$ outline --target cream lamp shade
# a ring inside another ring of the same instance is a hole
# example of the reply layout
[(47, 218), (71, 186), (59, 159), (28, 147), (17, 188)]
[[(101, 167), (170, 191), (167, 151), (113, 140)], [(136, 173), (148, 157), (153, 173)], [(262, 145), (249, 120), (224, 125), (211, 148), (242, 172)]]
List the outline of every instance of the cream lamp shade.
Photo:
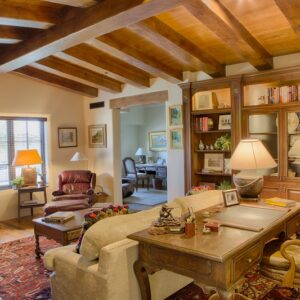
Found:
[(88, 159), (85, 154), (80, 152), (76, 152), (72, 157), (72, 158), (69, 160), (73, 162), (80, 161), (87, 161)]
[(32, 165), (42, 164), (42, 160), (37, 150), (38, 149), (28, 149), (26, 150), (18, 150), (13, 161), (13, 165), (16, 166), (27, 166), (27, 167), (22, 168), (21, 174), (24, 179), (24, 184), (25, 186), (32, 185), (36, 185), (37, 175), (35, 168), (28, 167)]
[(258, 200), (261, 192), (263, 188), (263, 176), (257, 173), (257, 170), (262, 169), (273, 168), (277, 166), (277, 164), (272, 157), (260, 140), (256, 139), (248, 139), (246, 140), (241, 140), (235, 150), (231, 158), (229, 163), (228, 168), (235, 170), (240, 170), (243, 171), (233, 176), (233, 180), (238, 192), (241, 199), (246, 200)]
[(249, 139), (245, 140), (241, 140), (235, 150), (230, 160), (228, 168), (235, 170), (252, 170), (272, 168), (277, 166), (277, 164), (272, 157), (260, 140), (256, 139)]

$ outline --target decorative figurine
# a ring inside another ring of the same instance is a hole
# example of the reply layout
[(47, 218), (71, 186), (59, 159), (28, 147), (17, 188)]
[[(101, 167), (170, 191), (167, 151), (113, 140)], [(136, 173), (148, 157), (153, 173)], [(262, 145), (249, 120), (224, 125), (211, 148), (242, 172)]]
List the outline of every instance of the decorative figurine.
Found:
[(211, 143), (210, 148), (210, 150), (214, 150), (214, 147)]
[(172, 213), (170, 212), (174, 209), (167, 206), (168, 205), (163, 205), (160, 211), (158, 220), (153, 223), (153, 226), (159, 227), (168, 226), (180, 226), (181, 224), (181, 222), (173, 217)]
[(204, 150), (205, 148), (205, 146), (203, 142), (202, 141), (201, 139), (199, 143), (199, 148), (200, 150)]

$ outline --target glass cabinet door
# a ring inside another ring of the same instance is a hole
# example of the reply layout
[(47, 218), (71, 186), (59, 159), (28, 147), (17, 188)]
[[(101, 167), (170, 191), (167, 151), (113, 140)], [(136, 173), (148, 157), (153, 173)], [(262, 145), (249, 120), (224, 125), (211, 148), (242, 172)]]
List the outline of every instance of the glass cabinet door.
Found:
[[(277, 112), (273, 113), (264, 113), (258, 114), (254, 113), (249, 115), (248, 126), (248, 137), (257, 139), (261, 140), (274, 159), (278, 163), (278, 159), (279, 155), (278, 150), (278, 116)], [(278, 176), (278, 166), (277, 168), (260, 170), (263, 175)]]
[(286, 120), (287, 124), (286, 124), (288, 140), (287, 142), (288, 146), (288, 174), (287, 172), (288, 177), (300, 177), (300, 123), (299, 125), (300, 112), (289, 112), (288, 111)]

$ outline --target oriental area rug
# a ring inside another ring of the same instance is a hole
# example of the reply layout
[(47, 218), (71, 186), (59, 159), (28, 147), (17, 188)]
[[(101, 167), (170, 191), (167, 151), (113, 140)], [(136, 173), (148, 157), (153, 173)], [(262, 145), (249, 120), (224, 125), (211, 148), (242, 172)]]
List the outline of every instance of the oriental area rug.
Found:
[[(45, 299), (51, 299), (50, 290), (50, 282), (49, 277), (50, 273), (44, 267), (42, 259), (35, 259), (35, 241), (34, 237), (29, 237), (7, 243), (0, 244), (0, 300), (22, 300)], [(49, 240), (43, 237), (40, 237), (40, 246), (42, 251), (46, 251), (53, 248), (61, 246), (53, 240)]]
[[(44, 267), (42, 259), (36, 259), (34, 251), (35, 249), (35, 242), (34, 237), (29, 237), (7, 243), (0, 244), (0, 300), (51, 300), (50, 280), (49, 276), (51, 272), (47, 271)], [(261, 300), (300, 300), (300, 294), (297, 290), (279, 287), (271, 280), (260, 275), (257, 269), (253, 269), (245, 275), (245, 282), (238, 292), (252, 299)], [(167, 298), (167, 300), (207, 300), (209, 297), (203, 293), (200, 287), (192, 283)], [(55, 241), (40, 237), (40, 245), (43, 252), (59, 246)]]

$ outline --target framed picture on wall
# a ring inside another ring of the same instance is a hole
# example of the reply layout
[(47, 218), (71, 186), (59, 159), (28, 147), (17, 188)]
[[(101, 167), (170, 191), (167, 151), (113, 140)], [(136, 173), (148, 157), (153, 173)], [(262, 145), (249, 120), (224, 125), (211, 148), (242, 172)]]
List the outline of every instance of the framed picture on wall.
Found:
[(88, 127), (89, 147), (92, 148), (106, 148), (107, 146), (107, 145), (106, 124), (103, 124), (99, 125), (91, 125)]
[(182, 116), (182, 105), (174, 105), (169, 107), (169, 125), (172, 126), (181, 126), (183, 125)]
[(177, 128), (179, 129), (174, 129), (170, 130), (170, 147), (174, 149), (182, 149), (183, 147), (183, 132), (181, 128)]
[(61, 128), (63, 127), (59, 128), (58, 129), (58, 144), (59, 148), (76, 147), (78, 146), (77, 141), (77, 128), (75, 127)]
[(149, 149), (153, 151), (165, 151), (167, 148), (167, 144), (166, 131), (157, 131), (153, 132), (149, 132)]

